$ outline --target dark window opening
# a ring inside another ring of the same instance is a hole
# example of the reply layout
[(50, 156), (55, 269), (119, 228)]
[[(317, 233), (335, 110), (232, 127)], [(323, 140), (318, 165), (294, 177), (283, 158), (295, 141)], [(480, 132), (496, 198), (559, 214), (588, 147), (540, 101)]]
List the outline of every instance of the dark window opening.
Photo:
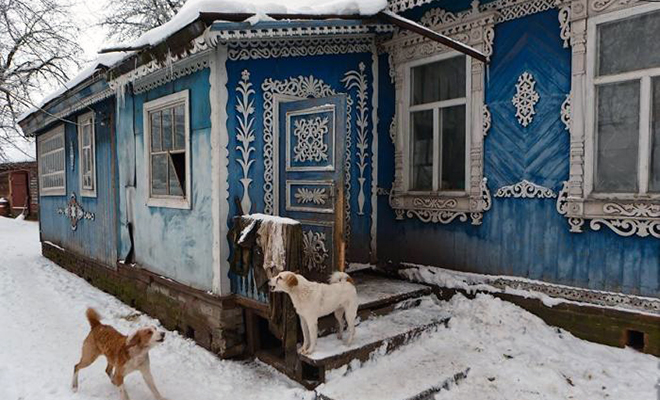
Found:
[(639, 351), (643, 351), (645, 344), (645, 334), (642, 332), (634, 330), (626, 330), (626, 346), (627, 346)]

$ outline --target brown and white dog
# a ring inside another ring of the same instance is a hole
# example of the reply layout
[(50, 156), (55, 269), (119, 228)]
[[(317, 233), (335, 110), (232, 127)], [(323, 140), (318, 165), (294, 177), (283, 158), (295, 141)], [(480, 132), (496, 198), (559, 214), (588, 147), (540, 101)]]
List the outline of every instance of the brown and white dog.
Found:
[(93, 309), (88, 307), (86, 315), (91, 327), (91, 331), (83, 342), (82, 355), (79, 363), (75, 365), (72, 384), (74, 392), (78, 390), (78, 374), (80, 370), (89, 366), (101, 355), (105, 356), (107, 360), (106, 372), (112, 383), (119, 388), (121, 400), (130, 400), (124, 385), (124, 377), (135, 370), (140, 371), (147, 385), (156, 399), (164, 400), (155, 385), (151, 373), (148, 351), (157, 344), (164, 341), (165, 333), (152, 326), (138, 330), (128, 337), (120, 333), (112, 327), (100, 323), (101, 316)]
[(330, 277), (330, 284), (310, 282), (301, 275), (288, 271), (284, 271), (269, 280), (269, 286), (272, 292), (284, 292), (289, 295), (300, 318), (304, 339), (304, 343), (298, 351), (302, 354), (312, 354), (316, 346), (318, 331), (318, 319), (333, 312), (338, 324), (338, 337), (341, 341), (344, 328), (344, 316), (348, 327), (348, 337), (345, 343), (350, 345), (355, 333), (355, 322), (358, 306), (357, 292), (352, 280), (349, 275), (343, 272), (336, 272)]

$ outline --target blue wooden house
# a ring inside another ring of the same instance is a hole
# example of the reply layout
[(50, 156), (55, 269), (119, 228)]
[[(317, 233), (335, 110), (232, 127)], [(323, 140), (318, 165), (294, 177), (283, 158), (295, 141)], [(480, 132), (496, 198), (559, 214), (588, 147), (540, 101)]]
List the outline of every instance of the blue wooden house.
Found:
[(244, 16), (205, 12), (155, 45), (127, 49), (120, 61), (98, 65), (95, 71), (21, 121), (24, 132), (36, 136), (39, 163), (41, 235), (45, 255), (181, 330), (225, 357), (245, 351), (241, 335), (251, 325), (243, 317), (243, 307), (263, 310), (268, 299), (246, 279), (229, 271), (231, 218), (242, 213), (263, 213), (290, 217), (303, 222), (304, 268), (328, 272), (352, 262), (393, 268), (411, 263), (504, 277), (521, 289), (530, 288), (555, 296), (608, 306), (623, 305), (656, 314), (660, 312), (660, 46), (660, 3), (611, 0), (389, 0), (388, 11), (474, 49), (482, 59), (397, 24), (383, 15), (324, 16), (247, 23)]

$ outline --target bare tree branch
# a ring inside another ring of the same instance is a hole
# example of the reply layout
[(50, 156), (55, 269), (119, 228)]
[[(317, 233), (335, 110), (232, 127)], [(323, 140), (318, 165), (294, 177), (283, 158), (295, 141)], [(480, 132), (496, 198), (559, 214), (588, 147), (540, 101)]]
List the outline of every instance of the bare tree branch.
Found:
[(139, 37), (141, 34), (149, 30), (162, 25), (171, 19), (185, 3), (185, 0), (117, 0), (113, 2), (113, 6), (103, 18), (100, 25), (108, 29), (108, 37), (119, 43)]

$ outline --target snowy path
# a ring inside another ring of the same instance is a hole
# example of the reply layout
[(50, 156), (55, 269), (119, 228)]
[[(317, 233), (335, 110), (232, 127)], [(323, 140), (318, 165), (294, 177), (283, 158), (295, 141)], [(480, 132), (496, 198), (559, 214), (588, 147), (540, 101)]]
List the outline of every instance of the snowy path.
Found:
[[(618, 349), (582, 341), (567, 333), (548, 326), (539, 319), (516, 306), (485, 295), (479, 295), (474, 301), (458, 295), (449, 302), (441, 303), (437, 310), (453, 315), (448, 328), (426, 334), (419, 340), (388, 356), (377, 357), (342, 377), (342, 371), (331, 371), (328, 382), (317, 390), (343, 400), (395, 399), (399, 393), (424, 391), (426, 384), (437, 384), (449, 375), (470, 367), (468, 377), (458, 385), (436, 395), (437, 400), (656, 400), (659, 396), (655, 386), (660, 374), (659, 359), (627, 349)], [(96, 307), (110, 324), (125, 332), (155, 322), (110, 296), (92, 287), (83, 280), (51, 263), (40, 255), (37, 224), (0, 218), (0, 400), (118, 400), (119, 396), (103, 371), (105, 364), (101, 359), (81, 373), (80, 391), (74, 395), (69, 388), (72, 369), (80, 354), (80, 346), (89, 329), (83, 313), (87, 306)], [(313, 399), (314, 393), (306, 391), (268, 367), (252, 362), (223, 361), (175, 333), (170, 333), (163, 345), (152, 351), (152, 370), (161, 392), (171, 400), (242, 399), (258, 400)], [(126, 386), (133, 400), (153, 400), (139, 375), (129, 375)]]
[[(119, 395), (104, 373), (105, 361), (101, 358), (80, 373), (80, 391), (76, 394), (71, 393), (70, 386), (72, 370), (80, 355), (80, 346), (89, 329), (84, 313), (86, 307), (93, 306), (104, 316), (104, 321), (125, 333), (155, 321), (143, 315), (132, 319), (136, 311), (108, 295), (94, 288), (78, 277), (60, 268), (41, 256), (36, 223), (15, 221), (0, 217), (0, 400), (64, 400), (119, 399)], [(244, 399), (294, 399), (308, 397), (312, 395), (270, 368), (257, 363), (230, 361), (223, 361), (178, 334), (170, 333), (164, 344), (152, 350), (151, 364), (155, 380), (161, 392), (171, 400)], [(132, 400), (153, 400), (139, 374), (131, 374), (127, 379), (127, 389)]]

